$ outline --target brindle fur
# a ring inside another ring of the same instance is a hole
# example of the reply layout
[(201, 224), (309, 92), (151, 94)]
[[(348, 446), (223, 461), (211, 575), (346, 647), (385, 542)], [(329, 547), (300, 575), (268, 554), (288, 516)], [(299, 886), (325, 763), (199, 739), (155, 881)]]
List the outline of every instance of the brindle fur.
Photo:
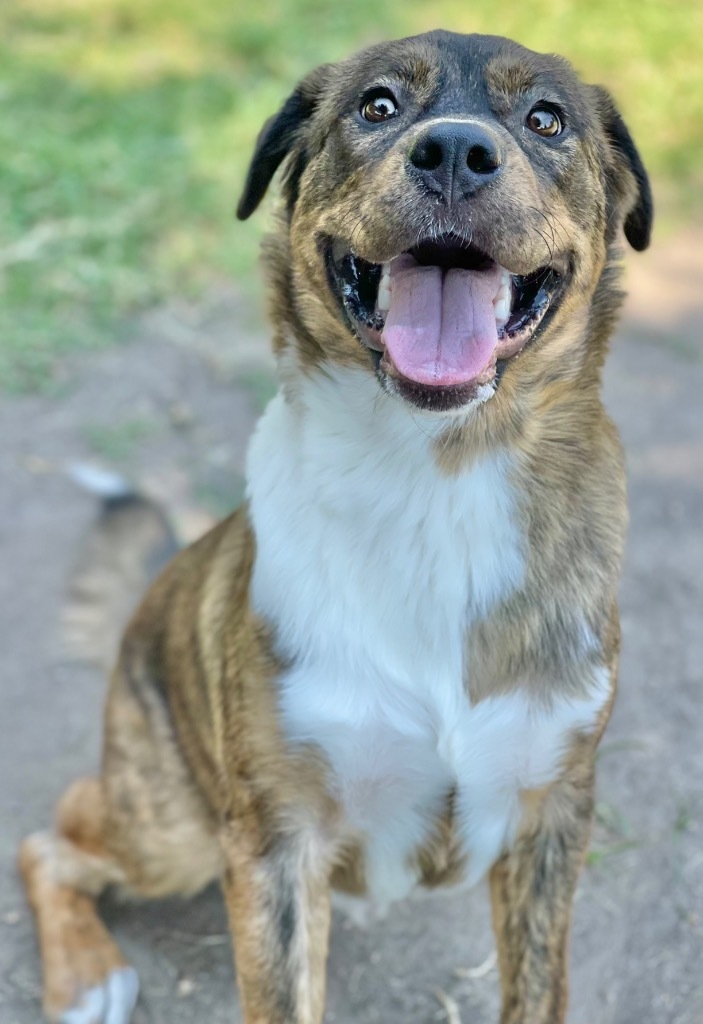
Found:
[[(426, 118), (466, 111), (492, 120), (511, 152), (501, 188), (487, 191), (473, 209), (472, 236), (515, 274), (547, 263), (553, 250), (569, 253), (572, 272), (567, 292), (535, 342), (506, 368), (495, 396), (468, 421), (449, 418), (435, 455), (444, 473), (455, 474), (496, 446), (510, 446), (528, 529), (529, 559), (524, 587), (471, 630), (466, 647), (472, 701), (520, 686), (578, 691), (573, 666), (586, 645), (610, 670), (614, 694), (619, 641), (615, 596), (626, 520), (622, 450), (599, 397), (601, 367), (619, 303), (619, 229), (638, 250), (648, 244), (652, 206), (645, 174), (626, 128), (605, 91), (581, 84), (565, 60), (532, 53), (504, 39), (435, 33), (378, 47), (309, 75), (262, 132), (239, 210), (241, 217), (254, 212), (279, 164), (285, 164), (282, 208), (265, 250), (275, 348), (287, 397), (295, 402), (297, 379), (330, 363), (371, 369), (369, 355), (354, 337), (328, 284), (322, 244), (326, 237), (343, 238), (368, 260), (382, 262), (413, 243), (419, 233), (456, 226), (462, 214), (428, 207), (408, 183), (404, 157)], [(171, 562), (147, 595), (127, 629), (108, 692), (102, 776), (75, 784), (61, 803), (54, 832), (29, 837), (19, 858), (39, 929), (44, 967), (45, 1011), (53, 1020), (123, 960), (96, 915), (94, 899), (109, 884), (142, 898), (192, 892), (217, 876), (222, 879), (233, 935), (245, 1024), (315, 1024), (322, 1019), (331, 881), (348, 892), (363, 892), (364, 863), (357, 849), (336, 850), (330, 842), (340, 810), (327, 792), (324, 765), (313, 749), (294, 754), (285, 745), (277, 720), (275, 639), (249, 608), (248, 594), (256, 543), (244, 507)], [(503, 992), (502, 1024), (557, 1024), (564, 1019), (566, 1000), (565, 952), (572, 898), (587, 841), (593, 804), (593, 754), (611, 707), (606, 708), (596, 735), (575, 741), (558, 780), (544, 791), (523, 794), (525, 812), (517, 844), (491, 869), (491, 889)], [(354, 114), (364, 89), (391, 80), (400, 85), (414, 112), (410, 124), (387, 125), (383, 135), (364, 133)], [(453, 832), (451, 796), (430, 842), (416, 856), (429, 885), (454, 880), (464, 866)], [(519, 126), (532, 103), (555, 96), (570, 110), (572, 135), (559, 149), (525, 137)]]

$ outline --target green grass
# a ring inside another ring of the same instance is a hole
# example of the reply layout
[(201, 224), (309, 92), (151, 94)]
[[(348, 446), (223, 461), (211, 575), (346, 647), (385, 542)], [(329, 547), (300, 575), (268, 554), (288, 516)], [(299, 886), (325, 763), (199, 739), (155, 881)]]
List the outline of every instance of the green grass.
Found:
[(669, 4), (658, 0), (535, 0), (498, 6), (494, 0), (389, 0), (385, 3), (357, 0), (347, 5), (319, 0), (259, 0), (253, 6), (222, 0), (7, 0), (0, 8), (0, 386), (16, 391), (50, 386), (64, 353), (114, 340), (128, 315), (172, 294), (196, 296), (215, 280), (242, 279), (250, 289), (262, 218), (238, 225), (232, 213), (256, 132), (299, 76), (316, 63), (338, 57), (371, 40), (442, 26), (462, 31), (489, 31), (514, 36), (533, 48), (566, 53), (590, 80), (605, 81), (615, 93), (672, 210), (687, 216), (696, 207), (703, 163), (703, 67), (698, 46), (703, 32), (703, 7), (695, 0)]
[(130, 461), (134, 456), (139, 445), (156, 431), (157, 425), (153, 420), (141, 418), (127, 420), (115, 425), (89, 424), (85, 426), (84, 431), (86, 439), (93, 452), (109, 462), (118, 463), (124, 463)]

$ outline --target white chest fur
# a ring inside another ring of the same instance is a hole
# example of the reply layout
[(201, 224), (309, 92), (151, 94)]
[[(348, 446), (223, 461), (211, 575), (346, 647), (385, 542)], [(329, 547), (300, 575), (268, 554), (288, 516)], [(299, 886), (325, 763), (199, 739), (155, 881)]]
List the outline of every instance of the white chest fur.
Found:
[(431, 440), (438, 421), (413, 416), (400, 402), (379, 394), (377, 383), (367, 374), (346, 371), (337, 377), (305, 381), (300, 406), (291, 407), (280, 395), (269, 405), (252, 442), (249, 460), (249, 497), (257, 547), (252, 596), (255, 608), (276, 626), (278, 642), (293, 666), (281, 680), (281, 709), (290, 740), (319, 743), (329, 758), (349, 828), (365, 843), (368, 891), (375, 901), (386, 902), (403, 896), (417, 881), (408, 856), (425, 838), (449, 788), (457, 787), (459, 827), (469, 856), (470, 881), (480, 877), (509, 842), (518, 818), (519, 790), (545, 784), (554, 775), (571, 730), (591, 726), (605, 696), (604, 679), (586, 701), (562, 700), (538, 710), (521, 694), (489, 698), (472, 707), (464, 690), (464, 650), (467, 628), (521, 585), (525, 554), (517, 498), (510, 485), (507, 455), (484, 460), (459, 477), (449, 478), (437, 471)]

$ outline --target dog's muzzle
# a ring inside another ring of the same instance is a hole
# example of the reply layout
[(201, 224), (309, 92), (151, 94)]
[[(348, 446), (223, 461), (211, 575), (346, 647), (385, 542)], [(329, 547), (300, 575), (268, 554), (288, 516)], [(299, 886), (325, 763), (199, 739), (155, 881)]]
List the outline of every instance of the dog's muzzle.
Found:
[(535, 334), (562, 289), (568, 269), (565, 260), (523, 276), (512, 274), (467, 239), (452, 234), (424, 240), (384, 264), (370, 263), (349, 250), (340, 242), (329, 242), (328, 257), (329, 280), (354, 333), (370, 351), (378, 371), (421, 408), (454, 408), (477, 396), (477, 388), (495, 383), (501, 365), (521, 351)]

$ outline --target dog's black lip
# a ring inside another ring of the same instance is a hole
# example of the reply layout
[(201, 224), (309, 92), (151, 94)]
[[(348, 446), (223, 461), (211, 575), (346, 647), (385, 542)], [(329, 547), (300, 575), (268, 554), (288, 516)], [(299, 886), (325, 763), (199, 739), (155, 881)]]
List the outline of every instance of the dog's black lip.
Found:
[[(449, 386), (439, 386), (425, 385), (395, 373), (391, 375), (380, 367), (382, 355), (378, 353), (378, 375), (385, 390), (390, 394), (398, 395), (421, 410), (428, 412), (448, 412), (461, 408), (477, 398), (480, 384), (476, 382)], [(488, 385), (495, 391), (496, 377)]]
[(364, 344), (370, 355), (375, 370), (379, 373), (381, 373), (381, 360), (383, 355), (383, 351)]
[(351, 332), (364, 349), (372, 353), (372, 358), (377, 355), (378, 359), (375, 363), (376, 369), (382, 353), (368, 345), (359, 332), (356, 322), (345, 301), (342, 289), (338, 280), (338, 273), (333, 255), (332, 240), (328, 239), (323, 250), (326, 274), (330, 291), (343, 318)]

